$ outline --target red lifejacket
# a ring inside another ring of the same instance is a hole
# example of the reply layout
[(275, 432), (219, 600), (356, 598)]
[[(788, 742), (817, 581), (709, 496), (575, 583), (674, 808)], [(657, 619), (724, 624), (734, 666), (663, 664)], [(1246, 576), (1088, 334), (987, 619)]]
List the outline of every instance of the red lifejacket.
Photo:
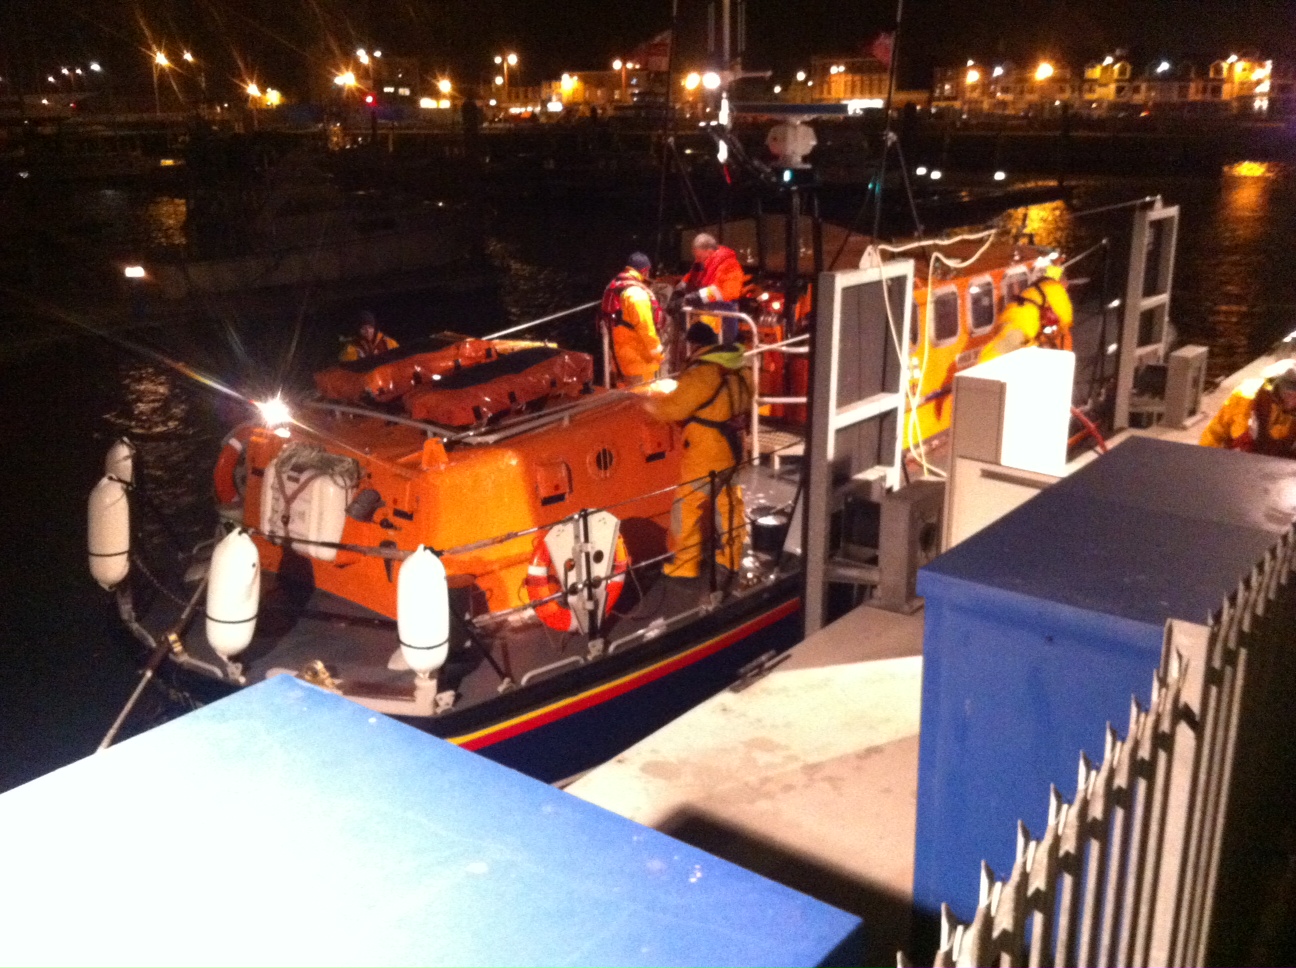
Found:
[(718, 298), (707, 298), (707, 302), (728, 301), (736, 300), (741, 294), (744, 278), (742, 267), (733, 249), (723, 245), (717, 247), (704, 262), (695, 263), (683, 280), (686, 291), (700, 291), (715, 286)]

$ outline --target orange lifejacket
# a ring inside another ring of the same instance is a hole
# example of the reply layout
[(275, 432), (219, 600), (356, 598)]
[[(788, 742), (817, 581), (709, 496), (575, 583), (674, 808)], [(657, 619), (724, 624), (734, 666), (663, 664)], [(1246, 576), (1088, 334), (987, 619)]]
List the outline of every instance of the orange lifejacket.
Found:
[(683, 280), (686, 291), (701, 291), (704, 302), (735, 301), (741, 296), (744, 283), (744, 273), (734, 250), (726, 246), (718, 246), (707, 258), (705, 262), (695, 263)]
[(619, 326), (637, 334), (634, 325), (625, 319), (623, 308), (623, 296), (627, 289), (634, 287), (642, 289), (648, 296), (651, 307), (654, 329), (659, 335), (664, 329), (664, 313), (655, 295), (638, 274), (627, 268), (617, 275), (606, 288), (603, 295), (598, 321), (599, 326), (607, 332), (609, 349), (614, 370), (619, 379), (627, 376), (617, 356), (615, 330)]
[(1266, 383), (1257, 391), (1252, 404), (1252, 412), (1246, 431), (1231, 442), (1230, 448), (1258, 454), (1288, 458), (1296, 458), (1296, 435), (1280, 438), (1275, 437), (1271, 434), (1273, 409), (1276, 403), (1271, 387)]

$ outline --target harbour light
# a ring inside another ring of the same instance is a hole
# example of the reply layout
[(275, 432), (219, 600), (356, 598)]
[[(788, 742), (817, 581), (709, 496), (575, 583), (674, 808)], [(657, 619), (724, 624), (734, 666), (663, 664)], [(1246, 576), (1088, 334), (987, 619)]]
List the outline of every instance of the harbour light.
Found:
[(939, 169), (935, 169), (930, 172), (930, 176), (931, 180), (936, 181), (941, 180), (943, 176), (943, 172)]
[(89, 65), (89, 70), (92, 72), (98, 73), (102, 71), (102, 67), (98, 62), (92, 61)]
[(967, 71), (966, 80), (966, 84), (971, 85), (975, 84), (980, 81), (981, 77), (980, 71), (974, 68), (972, 68)]
[(774, 94), (780, 94), (782, 90), (781, 85), (775, 84), (772, 89)]
[(1038, 67), (1035, 73), (1035, 81), (1044, 81), (1052, 77), (1055, 72), (1055, 68), (1049, 62), (1041, 62)]
[(246, 92), (250, 98), (257, 98), (261, 97), (261, 92), (258, 85), (254, 83), (249, 83), (246, 88)]
[(1156, 69), (1156, 74), (1162, 74), (1167, 72), (1171, 69), (1171, 65), (1167, 60), (1162, 60), (1158, 65)]
[(280, 394), (276, 394), (274, 397), (255, 403), (264, 423), (269, 428), (274, 429), (282, 427), (292, 421), (291, 410)]
[(702, 84), (708, 90), (715, 90), (719, 88), (721, 84), (721, 78), (716, 72), (708, 72), (702, 76)]
[(924, 177), (928, 174), (929, 170), (926, 166), (918, 166), (915, 170), (915, 175), (919, 177)]
[(997, 78), (1003, 76), (1004, 72), (1004, 68), (1001, 66), (995, 66), (992, 72), (992, 77)]
[(799, 82), (804, 82), (807, 76), (805, 71), (798, 71), (796, 74), (796, 80)]
[(126, 278), (133, 279), (140, 279), (145, 278), (146, 272), (143, 266), (139, 265), (129, 265), (124, 268), (123, 273)]
[(701, 82), (701, 75), (696, 72), (690, 72), (685, 78), (682, 85), (688, 90), (692, 91), (697, 89)]
[(452, 86), (451, 81), (447, 78), (443, 78), (438, 81), (438, 89), (441, 94), (446, 95), (450, 94), (452, 90)]
[(996, 182), (1001, 182), (1006, 180), (1006, 173), (1001, 170), (995, 172), (993, 177)]

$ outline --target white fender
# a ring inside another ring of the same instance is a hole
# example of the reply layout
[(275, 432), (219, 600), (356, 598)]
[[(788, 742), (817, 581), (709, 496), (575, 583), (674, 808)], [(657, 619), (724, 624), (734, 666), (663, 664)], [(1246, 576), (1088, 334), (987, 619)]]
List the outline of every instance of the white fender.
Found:
[(119, 438), (110, 446), (105, 459), (105, 475), (113, 477), (129, 485), (133, 483), (133, 461), (137, 450), (128, 438)]
[(129, 572), (130, 532), (130, 513), (126, 485), (120, 480), (106, 476), (93, 488), (88, 501), (88, 547), (90, 571), (93, 578), (106, 590), (111, 590), (123, 581)]
[(449, 601), (446, 574), (442, 561), (429, 549), (421, 544), (416, 551), (402, 563), (398, 577), (397, 600), (397, 624), (401, 653), (406, 662), (420, 678), (429, 679), (445, 664), (449, 646)]
[(239, 529), (226, 535), (214, 549), (210, 565), (206, 598), (206, 636), (213, 649), (226, 660), (242, 652), (252, 641), (258, 616), (261, 574), (259, 555), (254, 542), (245, 530)]

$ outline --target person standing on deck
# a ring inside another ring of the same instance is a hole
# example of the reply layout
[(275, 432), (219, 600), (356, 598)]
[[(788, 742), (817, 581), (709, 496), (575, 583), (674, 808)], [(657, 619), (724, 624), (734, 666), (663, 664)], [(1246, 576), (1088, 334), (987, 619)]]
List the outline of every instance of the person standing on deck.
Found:
[(1270, 368), (1260, 377), (1245, 381), (1235, 389), (1204, 430), (1200, 441), (1202, 445), (1296, 459), (1296, 361), (1284, 360)]
[(663, 357), (663, 351), (659, 336), (664, 320), (660, 305), (648, 284), (652, 268), (650, 258), (640, 251), (629, 255), (626, 267), (609, 283), (604, 292), (598, 322), (600, 332), (606, 335), (611, 385), (617, 387), (633, 387), (656, 379)]
[(397, 348), (399, 344), (395, 340), (378, 330), (374, 314), (368, 310), (361, 313), (359, 326), (356, 335), (347, 341), (340, 355), (341, 362), (347, 362), (378, 355)]
[(1027, 346), (1037, 346), (1048, 349), (1071, 350), (1074, 309), (1059, 267), (1048, 267), (1044, 278), (1032, 284), (1011, 299), (999, 316), (999, 331), (992, 343), (982, 351), (979, 361), (983, 362)]
[[(714, 237), (706, 233), (699, 233), (694, 237), (692, 248), (694, 263), (691, 269), (676, 287), (677, 296), (685, 308), (713, 307), (719, 310), (732, 310), (743, 291), (745, 275), (734, 249), (720, 245)], [(702, 316), (699, 320), (710, 325), (722, 341), (730, 342), (736, 337), (736, 323), (719, 317)]]
[(747, 529), (741, 488), (733, 479), (743, 455), (742, 425), (752, 401), (753, 389), (749, 368), (740, 345), (720, 344), (715, 333), (705, 322), (692, 324), (685, 336), (691, 356), (673, 391), (648, 398), (649, 409), (658, 419), (684, 424), (684, 452), (680, 470), (681, 480), (674, 502), (668, 546), (674, 557), (663, 567), (663, 574), (675, 578), (692, 578), (700, 575), (708, 536), (714, 537), (717, 564), (736, 572), (740, 564)]

